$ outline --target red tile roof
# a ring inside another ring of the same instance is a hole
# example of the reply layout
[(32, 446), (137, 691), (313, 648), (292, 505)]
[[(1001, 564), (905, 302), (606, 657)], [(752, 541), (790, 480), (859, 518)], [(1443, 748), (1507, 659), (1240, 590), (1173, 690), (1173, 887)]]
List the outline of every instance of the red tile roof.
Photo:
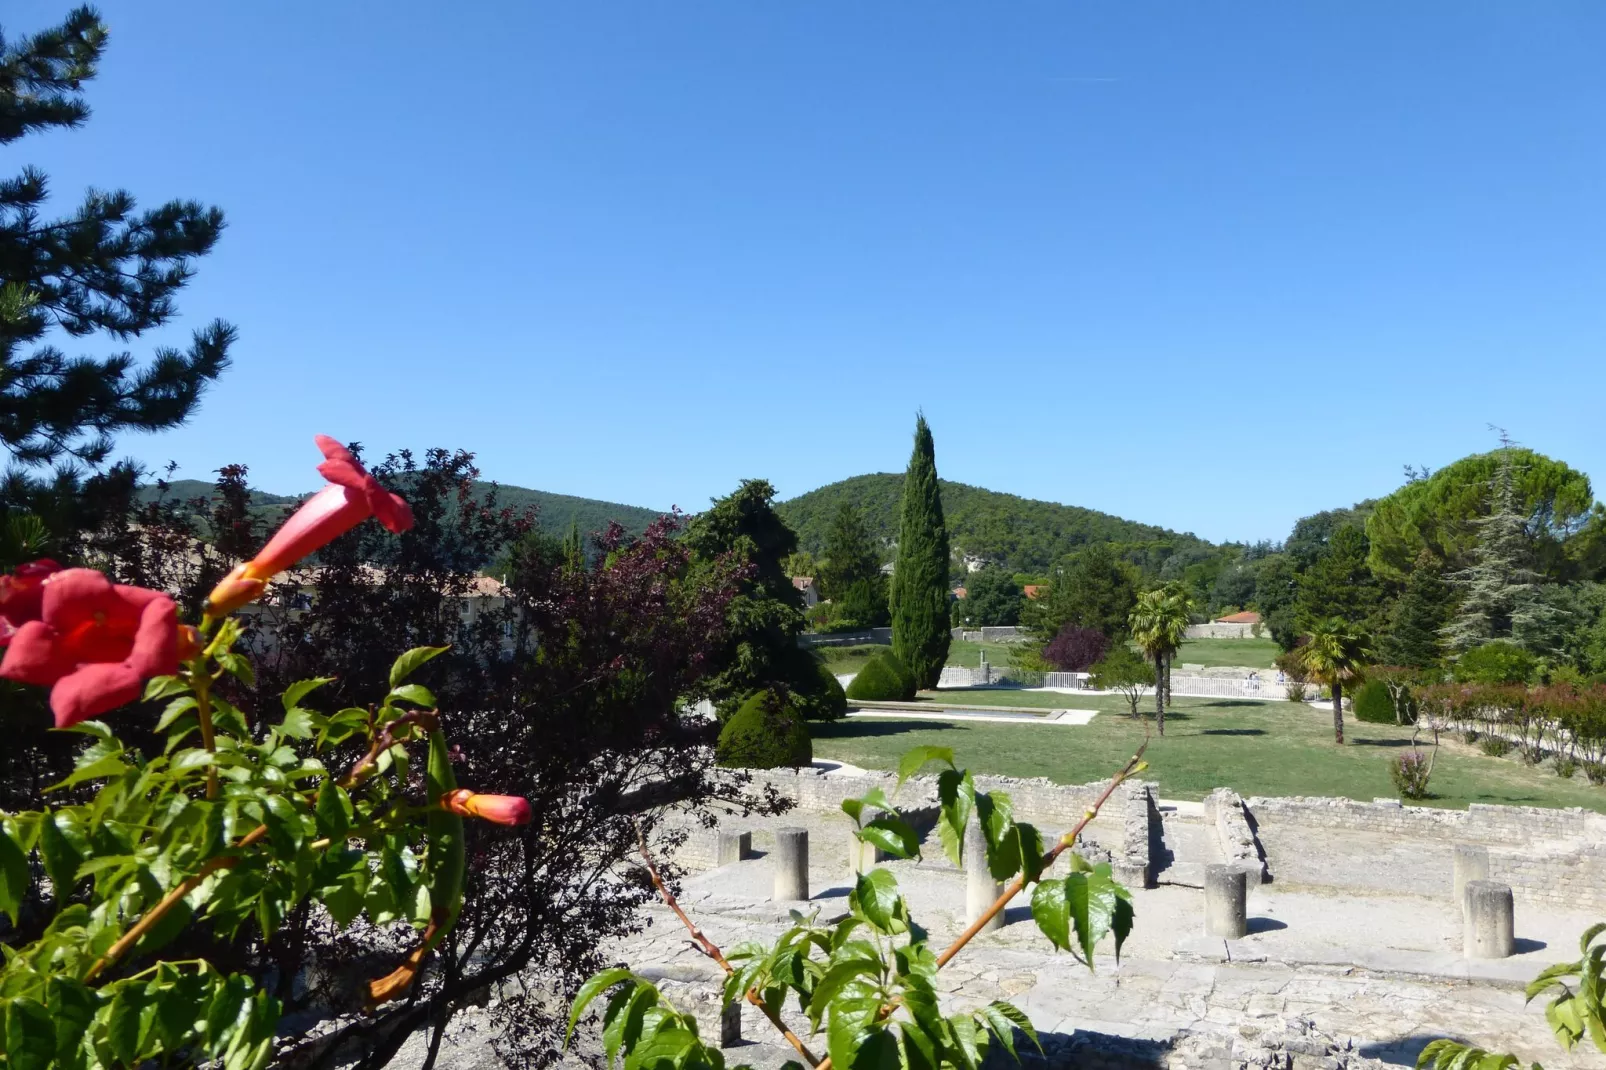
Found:
[(1261, 622), (1261, 616), (1255, 611), (1244, 611), (1216, 618), (1215, 623), (1242, 624), (1255, 624)]
[(1025, 585), (1023, 589), (1025, 596), (1029, 599), (1036, 599), (1042, 596), (1048, 590), (1048, 585)]

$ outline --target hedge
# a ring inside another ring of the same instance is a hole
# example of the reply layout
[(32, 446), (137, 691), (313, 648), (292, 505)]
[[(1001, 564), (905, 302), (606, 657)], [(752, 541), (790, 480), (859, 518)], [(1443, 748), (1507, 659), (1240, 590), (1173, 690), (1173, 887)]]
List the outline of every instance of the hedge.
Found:
[(772, 691), (766, 690), (753, 693), (729, 719), (720, 733), (716, 749), (717, 764), (726, 767), (757, 769), (806, 766), (812, 764), (812, 747), (810, 735), (801, 718), (791, 704)]
[[(1362, 684), (1353, 699), (1353, 711), (1357, 721), (1369, 723), (1394, 725), (1401, 722), (1396, 713), (1395, 703), (1386, 686), (1381, 681), (1369, 680)], [(1405, 697), (1404, 724), (1411, 724), (1415, 722), (1416, 703), (1407, 691)]]

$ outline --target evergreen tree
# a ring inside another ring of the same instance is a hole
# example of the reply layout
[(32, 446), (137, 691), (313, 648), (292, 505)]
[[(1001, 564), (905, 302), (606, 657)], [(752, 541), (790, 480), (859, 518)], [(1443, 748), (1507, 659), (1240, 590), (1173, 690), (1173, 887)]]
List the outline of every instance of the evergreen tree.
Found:
[(921, 689), (935, 687), (945, 662), (951, 638), (949, 575), (950, 550), (937, 477), (932, 434), (922, 413), (917, 419), (914, 446), (907, 471), (901, 509), (899, 542), (890, 595), (894, 652), (909, 669)]
[(1014, 575), (998, 565), (990, 565), (968, 575), (965, 585), (966, 597), (953, 605), (952, 612), (957, 621), (971, 628), (1015, 625), (1019, 621), (1025, 598), (1021, 586), (1015, 582)]
[(1555, 610), (1541, 595), (1542, 576), (1530, 566), (1532, 554), (1526, 518), (1517, 502), (1512, 442), (1502, 435), (1501, 457), (1490, 490), (1488, 514), (1472, 522), (1477, 538), (1470, 565), (1447, 577), (1461, 595), (1457, 611), (1441, 632), (1445, 643), (1456, 655), (1496, 639), (1510, 639), (1526, 647), (1534, 644), (1534, 636), (1550, 631)]
[(1108, 543), (1097, 543), (1087, 547), (1072, 557), (1064, 568), (1053, 580), (1046, 595), (1032, 601), (1024, 612), (1025, 622), (1045, 641), (1052, 640), (1067, 624), (1096, 629), (1112, 640), (1128, 634), (1128, 620), (1138, 598), (1136, 570), (1120, 559)]
[[(39, 217), (48, 195), (46, 175), (31, 166), (0, 184), (0, 439), (12, 462), (0, 504), (30, 506), (49, 518), (55, 505), (82, 496), (75, 465), (100, 466), (109, 458), (115, 433), (128, 429), (152, 431), (180, 425), (195, 409), (204, 387), (225, 369), (235, 329), (219, 320), (196, 332), (187, 352), (160, 346), (142, 368), (127, 351), (100, 358), (67, 354), (44, 338), (55, 330), (75, 340), (101, 331), (120, 342), (166, 324), (176, 313), (174, 295), (192, 278), (194, 260), (210, 252), (225, 225), (221, 210), (176, 200), (142, 213), (129, 193), (91, 191), (73, 217), (54, 220)], [(31, 133), (76, 128), (90, 116), (80, 90), (94, 76), (106, 42), (106, 30), (94, 9), (80, 6), (58, 27), (9, 42), (0, 37), (0, 144), (10, 144)], [(49, 464), (68, 465), (68, 476), (46, 484), (28, 471)]]
[(1379, 609), (1381, 591), (1367, 564), (1368, 545), (1364, 533), (1355, 525), (1346, 525), (1334, 531), (1323, 550), (1300, 576), (1295, 612), (1296, 623), (1301, 630), (1308, 630), (1318, 622), (1336, 617), (1355, 627), (1364, 627)]
[(845, 596), (850, 587), (861, 581), (876, 581), (880, 576), (880, 554), (866, 527), (860, 510), (851, 503), (844, 501), (838, 507), (824, 544), (824, 562), (817, 566), (821, 597), (838, 600)]
[(805, 621), (801, 598), (782, 565), (797, 548), (795, 535), (773, 510), (774, 487), (765, 480), (748, 479), (731, 495), (715, 500), (710, 509), (687, 522), (685, 541), (705, 568), (718, 571), (722, 561), (734, 560), (745, 566), (747, 572), (727, 610), (727, 641), (714, 662), (719, 668), (710, 675), (709, 694), (723, 713), (729, 713), (753, 692), (764, 688), (789, 687), (811, 690), (818, 684), (812, 664), (796, 643)]
[(1393, 608), (1389, 627), (1380, 644), (1380, 657), (1388, 665), (1428, 668), (1439, 665), (1445, 652), (1440, 632), (1448, 622), (1453, 608), (1453, 592), (1433, 567), (1430, 560), (1424, 558), (1410, 574), (1400, 597)]

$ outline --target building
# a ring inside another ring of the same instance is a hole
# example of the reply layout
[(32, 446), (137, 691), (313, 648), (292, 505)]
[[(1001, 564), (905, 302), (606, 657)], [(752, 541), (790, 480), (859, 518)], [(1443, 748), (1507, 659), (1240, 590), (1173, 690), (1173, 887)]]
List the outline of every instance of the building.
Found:
[(1035, 600), (1046, 595), (1050, 585), (1029, 584), (1023, 586), (1023, 592), (1028, 600)]
[(812, 608), (818, 604), (819, 600), (818, 590), (814, 577), (804, 576), (792, 576), (791, 581), (792, 585), (801, 593), (805, 608)]

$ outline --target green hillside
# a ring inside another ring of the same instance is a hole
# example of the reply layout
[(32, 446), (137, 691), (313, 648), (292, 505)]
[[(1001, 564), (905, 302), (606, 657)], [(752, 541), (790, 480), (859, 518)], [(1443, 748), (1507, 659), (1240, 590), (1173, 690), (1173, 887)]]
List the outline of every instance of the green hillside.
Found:
[[(658, 510), (481, 481), (475, 481), (475, 493), (482, 497), (494, 490), (498, 506), (521, 510), (532, 505), (537, 508), (541, 526), (546, 531), (561, 534), (569, 530), (571, 523), (577, 523), (582, 534), (603, 531), (611, 520), (616, 520), (629, 532), (639, 534), (661, 514)], [(210, 498), (214, 489), (211, 483), (198, 480), (175, 480), (168, 485), (167, 500), (185, 502), (198, 498)], [(252, 490), (252, 506), (276, 518), (301, 499), (294, 496), (278, 495)], [(141, 488), (141, 496), (148, 500), (157, 496), (158, 490), (153, 484)]]
[[(956, 552), (983, 557), (1020, 572), (1042, 572), (1065, 555), (1091, 543), (1108, 542), (1121, 546), (1124, 556), (1148, 570), (1155, 570), (1177, 550), (1212, 547), (1205, 540), (1083, 508), (1033, 500), (958, 483), (940, 481), (943, 505), (951, 542)], [(813, 490), (777, 505), (782, 517), (798, 532), (801, 548), (815, 554), (822, 553), (826, 532), (841, 502), (850, 502), (861, 511), (871, 534), (889, 544), (895, 536), (904, 475), (880, 473), (854, 477)]]

